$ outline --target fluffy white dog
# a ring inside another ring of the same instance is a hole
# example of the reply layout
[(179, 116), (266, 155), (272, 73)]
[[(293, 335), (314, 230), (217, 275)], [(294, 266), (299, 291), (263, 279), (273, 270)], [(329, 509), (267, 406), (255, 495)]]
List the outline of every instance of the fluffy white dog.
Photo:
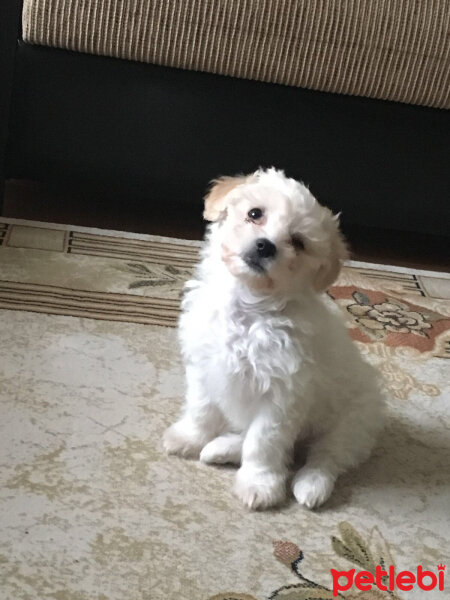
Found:
[(205, 200), (204, 218), (211, 222), (201, 260), (194, 280), (188, 282), (180, 324), (180, 338), (186, 366), (187, 390), (184, 411), (180, 419), (165, 432), (164, 443), (167, 452), (211, 463), (235, 463), (240, 465), (236, 478), (235, 493), (248, 508), (265, 508), (283, 502), (296, 442), (300, 440), (308, 445), (307, 463), (293, 476), (292, 489), (298, 502), (310, 508), (319, 506), (328, 499), (339, 474), (361, 462), (369, 456), (382, 423), (382, 397), (375, 372), (361, 357), (337, 311), (328, 306), (322, 293), (336, 278), (347, 252), (335, 215), (320, 205), (304, 185), (285, 176), (283, 170), (257, 170), (249, 176), (223, 177), (215, 181)]

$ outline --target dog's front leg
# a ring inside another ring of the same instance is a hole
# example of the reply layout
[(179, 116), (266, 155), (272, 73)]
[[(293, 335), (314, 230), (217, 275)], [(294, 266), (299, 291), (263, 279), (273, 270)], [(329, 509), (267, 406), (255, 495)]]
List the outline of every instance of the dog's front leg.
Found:
[(242, 465), (237, 473), (234, 491), (237, 497), (250, 509), (262, 509), (282, 503), (286, 494), (286, 480), (288, 472), (288, 465), (291, 457), (296, 435), (296, 430), (293, 424), (275, 404), (267, 403), (252, 422), (247, 432), (242, 449)]

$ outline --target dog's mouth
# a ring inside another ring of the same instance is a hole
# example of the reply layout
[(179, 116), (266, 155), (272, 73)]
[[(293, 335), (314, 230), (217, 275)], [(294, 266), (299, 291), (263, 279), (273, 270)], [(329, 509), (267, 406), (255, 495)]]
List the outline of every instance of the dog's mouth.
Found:
[(246, 265), (253, 271), (259, 275), (263, 275), (267, 274), (269, 266), (273, 259), (269, 258), (262, 258), (256, 255), (252, 251), (252, 253), (245, 254), (242, 258)]
[[(254, 249), (241, 253), (234, 253), (227, 247), (223, 244), (221, 258), (232, 274), (239, 276), (240, 275), (253, 275), (259, 278), (267, 279), (269, 275), (269, 271), (271, 264), (274, 260), (274, 257), (268, 257), (260, 256)], [(247, 268), (243, 273), (243, 263)]]
[(259, 259), (249, 255), (245, 255), (243, 259), (246, 265), (253, 271), (259, 274), (265, 274), (267, 269), (265, 265), (263, 265), (261, 259)]

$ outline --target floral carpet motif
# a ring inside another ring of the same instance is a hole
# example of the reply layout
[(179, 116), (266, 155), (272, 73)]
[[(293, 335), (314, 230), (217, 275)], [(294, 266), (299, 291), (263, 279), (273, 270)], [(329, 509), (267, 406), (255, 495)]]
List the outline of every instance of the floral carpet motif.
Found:
[[(450, 334), (450, 275), (349, 262), (325, 299), (346, 317), (349, 331), (365, 358), (379, 369), (386, 383), (389, 419), (372, 457), (364, 465), (340, 478), (330, 502), (311, 513), (290, 500), (281, 509), (248, 513), (231, 494), (234, 468), (209, 466), (164, 455), (160, 435), (178, 414), (184, 391), (183, 370), (177, 344), (176, 327), (183, 284), (192, 272), (200, 248), (197, 242), (0, 218), (0, 600), (260, 600), (272, 598), (306, 600), (332, 597), (332, 569), (373, 571), (377, 563), (415, 572), (418, 565), (435, 572), (441, 562), (450, 568)], [(446, 596), (437, 592), (362, 591), (353, 588), (339, 593), (347, 600), (431, 600)]]
[[(278, 540), (273, 542), (273, 555), (293, 573), (300, 582), (282, 586), (272, 592), (269, 596), (269, 600), (273, 600), (277, 598), (288, 600), (333, 600), (336, 596), (350, 600), (402, 600), (399, 596), (391, 590), (379, 590), (373, 585), (373, 589), (347, 593), (330, 588), (311, 578), (311, 574), (305, 575), (304, 565), (307, 561), (304, 553), (295, 542)], [(337, 558), (345, 560), (348, 564), (344, 571), (356, 567), (361, 572), (367, 572), (372, 574), (376, 581), (376, 569), (378, 564), (386, 574), (380, 577), (380, 581), (383, 587), (389, 588), (388, 571), (390, 567), (396, 568), (388, 545), (376, 526), (365, 539), (347, 522), (342, 522), (337, 525), (341, 537), (331, 536), (331, 546)], [(213, 596), (208, 600), (258, 600), (253, 596), (246, 594), (236, 594), (232, 592)], [(344, 588), (347, 579), (340, 583)]]
[(406, 347), (415, 348), (420, 352), (450, 358), (450, 354), (448, 346), (450, 325), (450, 317), (425, 306), (419, 306), (410, 298), (401, 300), (380, 291), (341, 286), (333, 286), (329, 292), (330, 297), (346, 310), (352, 324), (351, 334), (354, 340), (366, 343), (382, 341), (384, 345), (391, 347)]

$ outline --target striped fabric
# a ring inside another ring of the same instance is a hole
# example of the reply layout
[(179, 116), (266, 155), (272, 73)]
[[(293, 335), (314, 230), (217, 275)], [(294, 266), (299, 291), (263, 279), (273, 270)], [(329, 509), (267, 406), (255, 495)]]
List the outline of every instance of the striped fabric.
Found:
[(327, 91), (371, 97), (444, 108), (450, 107), (450, 0), (24, 0), (23, 35), (27, 42), (169, 66)]

